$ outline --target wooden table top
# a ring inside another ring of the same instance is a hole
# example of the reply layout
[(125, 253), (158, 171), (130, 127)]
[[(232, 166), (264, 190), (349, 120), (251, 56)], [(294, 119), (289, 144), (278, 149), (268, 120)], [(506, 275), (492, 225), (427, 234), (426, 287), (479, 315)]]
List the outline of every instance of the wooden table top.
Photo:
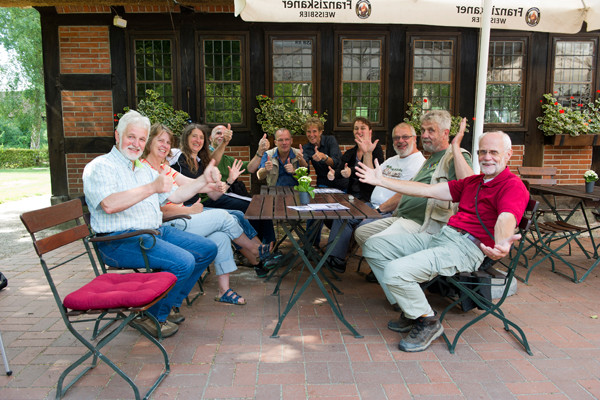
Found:
[(550, 185), (530, 184), (530, 190), (534, 193), (541, 193), (550, 194), (558, 196), (565, 196), (577, 198), (594, 202), (600, 202), (600, 186), (595, 186), (593, 193), (586, 193), (584, 184), (583, 183), (579, 185)]
[(287, 207), (292, 206), (300, 205), (298, 195), (289, 187), (264, 188), (261, 194), (254, 196), (244, 216), (249, 220), (303, 220), (316, 219), (320, 220), (353, 219), (379, 219), (381, 214), (367, 205), (362, 201), (356, 198), (350, 199), (348, 195), (343, 193), (339, 194), (316, 194), (314, 199), (311, 199), (311, 203), (339, 203), (349, 208), (348, 210), (340, 211), (323, 211), (299, 212)]

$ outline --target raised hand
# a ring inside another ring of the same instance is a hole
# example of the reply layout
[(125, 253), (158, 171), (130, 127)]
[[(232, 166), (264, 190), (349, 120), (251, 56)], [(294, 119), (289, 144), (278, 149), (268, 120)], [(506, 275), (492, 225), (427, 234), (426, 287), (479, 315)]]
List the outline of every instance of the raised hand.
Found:
[(315, 152), (312, 158), (315, 162), (322, 161), (327, 159), (327, 155), (321, 152), (319, 152), (318, 147), (316, 144), (314, 147), (315, 148)]
[(229, 176), (228, 181), (229, 179), (232, 183), (233, 182), (245, 171), (245, 169), (241, 169), (243, 164), (244, 163), (240, 160), (235, 159), (233, 164), (231, 168), (228, 165), (229, 172)]
[(217, 186), (217, 190), (215, 191), (222, 193), (226, 193), (228, 189), (228, 187), (226, 183), (221, 181), (217, 182), (214, 184)]
[(158, 170), (159, 174), (157, 178), (153, 182), (155, 193), (163, 193), (170, 192), (172, 188), (173, 184), (173, 179), (166, 175), (166, 171), (162, 167)]
[(260, 140), (258, 146), (258, 153), (262, 154), (270, 148), (270, 143), (268, 139), (267, 138), (267, 134), (264, 134), (262, 138)]
[(359, 162), (355, 169), (356, 174), (360, 181), (371, 185), (375, 186), (379, 185), (383, 176), (379, 163), (376, 158), (374, 161), (375, 169), (370, 168), (361, 162)]
[(227, 128), (223, 133), (223, 143), (228, 144), (231, 140), (233, 135), (233, 131), (231, 129), (231, 125), (229, 124), (228, 123)]
[(185, 209), (188, 214), (200, 214), (203, 210), (204, 207), (201, 201), (201, 199), (198, 199), (198, 201)]
[(374, 142), (371, 141), (371, 137), (366, 135), (363, 137), (356, 137), (355, 140), (356, 144), (357, 142), (358, 147), (362, 152), (363, 153), (372, 153), (376, 147), (379, 140), (378, 139)]
[(267, 161), (265, 163), (265, 169), (270, 172), (273, 168), (273, 163), (270, 156), (267, 156)]
[(295, 169), (291, 163), (290, 160), (290, 158), (288, 157), (285, 164), (284, 163), (284, 168), (287, 173), (293, 174), (295, 170)]
[(203, 175), (205, 178), (207, 183), (217, 183), (221, 181), (221, 176), (220, 172), (216, 166), (216, 162), (213, 158), (210, 162), (205, 169), (203, 173)]
[(351, 170), (347, 163), (346, 162), (344, 168), (341, 172), (342, 177), (347, 178), (349, 178), (351, 175)]
[(296, 156), (300, 158), (303, 158), (303, 147), (301, 146), (299, 146), (298, 150), (296, 152)]
[(328, 180), (333, 181), (335, 178), (335, 170), (330, 166), (328, 166), (329, 170), (327, 174), (327, 176)]
[(461, 143), (465, 133), (467, 121), (466, 117), (465, 119), (464, 117), (461, 121), (458, 133), (456, 134), (451, 143), (454, 148), (460, 149)]

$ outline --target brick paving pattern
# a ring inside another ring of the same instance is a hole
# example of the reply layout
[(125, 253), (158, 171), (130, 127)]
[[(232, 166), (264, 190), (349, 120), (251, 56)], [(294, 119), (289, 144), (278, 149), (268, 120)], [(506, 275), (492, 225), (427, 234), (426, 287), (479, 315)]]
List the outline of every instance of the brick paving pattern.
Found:
[[(530, 279), (530, 287), (519, 282), (518, 293), (505, 301), (503, 310), (526, 331), (534, 356), (529, 356), (495, 318), (488, 317), (465, 332), (453, 356), (440, 338), (425, 352), (409, 354), (397, 350), (399, 335), (385, 328), (388, 320), (398, 316), (386, 302), (378, 285), (364, 282), (365, 265), (359, 274), (353, 259), (338, 285), (344, 294), (338, 297), (346, 317), (365, 338), (356, 339), (335, 317), (316, 286), (312, 284), (283, 323), (279, 338), (269, 338), (276, 324), (278, 310), (277, 297), (270, 296), (276, 282), (265, 282), (255, 277), (254, 270), (242, 267), (232, 277), (232, 287), (246, 298), (249, 304), (244, 307), (215, 303), (216, 279), (212, 275), (205, 286), (207, 294), (190, 307), (181, 307), (186, 318), (178, 334), (162, 342), (170, 355), (171, 372), (151, 397), (155, 399), (410, 399), (442, 398), (449, 399), (600, 399), (600, 320), (593, 317), (600, 314), (599, 269), (579, 285), (551, 272), (548, 265), (537, 267)], [(0, 326), (13, 375), (7, 378), (0, 364), (0, 399), (54, 399), (56, 382), (65, 365), (84, 352), (64, 326), (33, 250), (0, 260), (0, 270), (8, 276), (9, 287), (0, 292)], [(106, 353), (145, 390), (160, 370), (160, 355), (137, 331), (128, 328), (106, 348)], [(105, 364), (101, 363), (67, 392), (66, 399), (131, 399), (132, 392), (127, 384)], [(73, 290), (91, 277), (84, 262), (62, 275), (61, 290)], [(456, 310), (448, 315), (443, 324), (449, 336), (478, 310), (466, 313)], [(290, 276), (283, 282), (281, 301), (286, 301), (295, 280)], [(448, 301), (431, 294), (430, 299), (436, 309), (441, 310)], [(67, 257), (73, 247), (52, 256)]]

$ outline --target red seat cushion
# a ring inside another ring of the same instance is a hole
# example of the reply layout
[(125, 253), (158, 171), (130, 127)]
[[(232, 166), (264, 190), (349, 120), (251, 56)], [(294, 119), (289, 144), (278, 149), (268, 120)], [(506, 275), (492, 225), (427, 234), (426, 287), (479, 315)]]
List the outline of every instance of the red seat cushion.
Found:
[(123, 274), (109, 273), (101, 275), (79, 289), (69, 294), (64, 298), (63, 305), (72, 310), (81, 310), (102, 309), (126, 307), (137, 307), (146, 305), (164, 293), (177, 279), (171, 272), (157, 272), (155, 273), (135, 273)]

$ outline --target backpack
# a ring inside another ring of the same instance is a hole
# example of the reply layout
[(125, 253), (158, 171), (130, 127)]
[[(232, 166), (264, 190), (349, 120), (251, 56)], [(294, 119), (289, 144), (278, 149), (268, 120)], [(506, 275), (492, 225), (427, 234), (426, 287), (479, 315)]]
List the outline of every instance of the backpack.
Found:
[(7, 278), (0, 272), (0, 290), (1, 290), (7, 286), (8, 282)]

